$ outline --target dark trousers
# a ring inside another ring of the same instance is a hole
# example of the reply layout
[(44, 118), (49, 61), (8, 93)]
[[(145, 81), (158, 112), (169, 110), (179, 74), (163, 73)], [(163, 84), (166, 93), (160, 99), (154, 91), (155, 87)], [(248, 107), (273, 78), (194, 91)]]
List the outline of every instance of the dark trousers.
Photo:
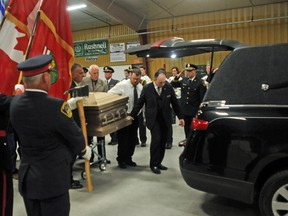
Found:
[(132, 124), (117, 131), (118, 139), (118, 147), (117, 158), (118, 163), (127, 162), (131, 161), (135, 150), (135, 148), (137, 141), (137, 136), (138, 120), (136, 117), (132, 122)]
[(172, 144), (173, 142), (173, 129), (172, 125), (169, 125), (167, 133), (167, 144)]
[(194, 116), (190, 116), (184, 115), (185, 126), (184, 127), (185, 134), (185, 138), (187, 138), (191, 130), (191, 125), (193, 117)]
[(26, 210), (28, 216), (69, 216), (70, 209), (70, 205), (69, 194), (68, 192), (64, 194), (59, 196), (41, 200), (37, 199), (29, 199), (24, 195), (23, 197)]
[[(138, 116), (139, 126), (139, 135), (141, 143), (146, 143), (147, 139), (146, 132), (146, 126), (144, 122), (144, 118), (143, 113), (142, 111)], [(139, 144), (139, 141), (138, 142)]]
[(168, 129), (164, 122), (165, 122), (163, 118), (159, 117), (158, 117), (152, 129), (150, 130), (151, 134), (151, 138), (150, 155), (150, 167), (152, 167), (157, 166), (161, 164), (164, 158), (165, 152), (165, 147), (167, 140), (167, 131)]
[(117, 143), (118, 141), (117, 132), (114, 132), (110, 134), (112, 144), (113, 143)]
[(17, 144), (15, 138), (15, 134), (12, 132), (7, 134), (7, 144), (9, 149), (12, 165), (12, 171), (14, 172), (16, 168), (17, 152), (16, 154), (17, 148)]
[(4, 142), (2, 142), (0, 137), (0, 214), (4, 216), (12, 216), (13, 212), (13, 185), (12, 176), (11, 159), (9, 153), (9, 151), (7, 145), (4, 145)]

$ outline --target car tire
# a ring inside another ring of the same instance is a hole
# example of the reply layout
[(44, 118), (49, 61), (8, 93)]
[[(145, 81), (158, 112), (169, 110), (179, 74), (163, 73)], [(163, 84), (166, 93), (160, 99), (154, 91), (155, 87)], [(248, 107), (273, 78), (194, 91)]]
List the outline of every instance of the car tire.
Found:
[(288, 170), (286, 170), (277, 173), (270, 177), (265, 183), (263, 187), (260, 192), (259, 201), (259, 208), (262, 216), (270, 216), (287, 215), (288, 213)]

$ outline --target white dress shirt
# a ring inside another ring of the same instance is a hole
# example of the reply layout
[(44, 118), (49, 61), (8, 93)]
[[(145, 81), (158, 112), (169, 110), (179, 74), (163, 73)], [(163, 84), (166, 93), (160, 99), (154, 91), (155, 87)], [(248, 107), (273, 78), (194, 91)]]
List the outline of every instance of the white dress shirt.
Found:
[[(128, 80), (124, 80), (120, 82), (109, 90), (108, 93), (124, 96), (129, 98), (127, 105), (128, 107), (127, 112), (129, 113), (132, 111), (134, 102), (134, 87), (131, 82), (130, 79)], [(139, 83), (136, 87), (138, 96), (139, 99), (143, 86), (140, 84)]]

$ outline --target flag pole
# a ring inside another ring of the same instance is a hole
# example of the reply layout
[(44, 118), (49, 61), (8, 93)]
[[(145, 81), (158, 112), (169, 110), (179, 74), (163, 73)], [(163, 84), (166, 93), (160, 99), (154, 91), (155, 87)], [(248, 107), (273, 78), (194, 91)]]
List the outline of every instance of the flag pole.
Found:
[(40, 12), (41, 13), (39, 9), (37, 12), (36, 18), (34, 23), (32, 32), (30, 37), (29, 40), (26, 52), (25, 60), (28, 59), (30, 52), (32, 44), (35, 34), (35, 33), (37, 26), (40, 16)]
[[(6, 19), (6, 13), (7, 13), (5, 9), (5, 13), (1, 21), (0, 27), (0, 31), (1, 31), (3, 24)], [(10, 7), (8, 4), (7, 8)]]
[(3, 24), (6, 19), (6, 12), (1, 22), (0, 27), (0, 31), (1, 31)]

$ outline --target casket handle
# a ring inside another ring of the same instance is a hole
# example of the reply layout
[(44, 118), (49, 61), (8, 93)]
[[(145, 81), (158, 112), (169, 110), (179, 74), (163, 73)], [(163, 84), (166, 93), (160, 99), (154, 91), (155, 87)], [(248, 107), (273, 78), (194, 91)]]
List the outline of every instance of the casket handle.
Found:
[(121, 116), (126, 117), (127, 115), (127, 111), (124, 107), (123, 109), (117, 110), (118, 119), (121, 119), (123, 117)]
[(103, 121), (102, 125), (106, 125), (111, 123), (115, 121), (115, 118), (114, 113), (109, 113), (111, 114), (107, 114), (103, 116), (104, 121)]

